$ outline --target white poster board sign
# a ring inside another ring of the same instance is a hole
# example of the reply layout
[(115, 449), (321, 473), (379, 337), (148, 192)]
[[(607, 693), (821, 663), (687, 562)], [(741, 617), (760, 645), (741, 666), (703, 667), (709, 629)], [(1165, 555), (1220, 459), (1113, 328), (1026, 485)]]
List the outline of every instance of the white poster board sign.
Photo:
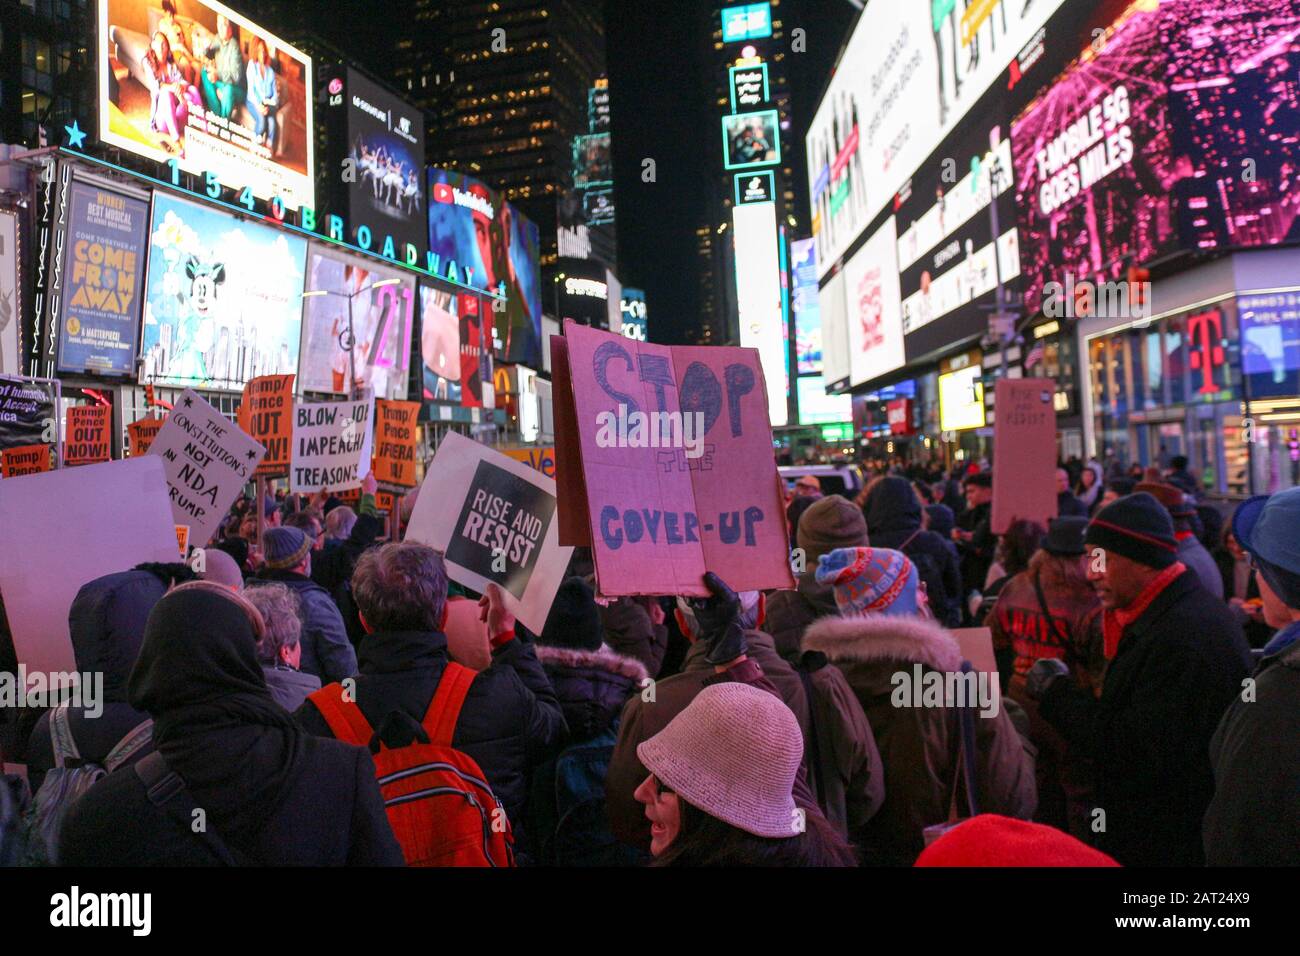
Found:
[(364, 399), (331, 402), (295, 403), (290, 468), (290, 491), (295, 492), (339, 491), (359, 488), (370, 468), (373, 438), (374, 398), (372, 392)]
[(424, 476), (428, 490), (419, 495), (404, 539), (429, 545), (443, 553), (449, 578), (482, 594), (489, 581), (500, 585), (512, 612), (529, 630), (540, 634), (574, 549), (559, 546), (555, 482), (534, 469), (457, 433), (446, 434)]
[(265, 448), (209, 404), (192, 389), (185, 389), (150, 446), (148, 454), (162, 457), (175, 525), (188, 527), (188, 542), (197, 547), (203, 547), (218, 529), (222, 519), (253, 474), (265, 453)]
[(69, 608), (81, 586), (103, 575), (123, 571), (143, 562), (178, 562), (176, 535), (162, 459), (147, 456), (0, 480), (0, 591), (19, 660), (29, 673), (70, 672), (76, 670), (68, 625)]

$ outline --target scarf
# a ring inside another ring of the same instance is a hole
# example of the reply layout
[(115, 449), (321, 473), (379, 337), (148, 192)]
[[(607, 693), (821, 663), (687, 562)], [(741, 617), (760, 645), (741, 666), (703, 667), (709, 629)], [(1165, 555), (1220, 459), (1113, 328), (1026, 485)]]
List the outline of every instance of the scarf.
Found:
[(1181, 562), (1175, 562), (1156, 576), (1129, 606), (1112, 610), (1108, 609), (1103, 612), (1104, 655), (1108, 661), (1114, 658), (1124, 631), (1142, 615), (1156, 598), (1175, 580), (1187, 570)]

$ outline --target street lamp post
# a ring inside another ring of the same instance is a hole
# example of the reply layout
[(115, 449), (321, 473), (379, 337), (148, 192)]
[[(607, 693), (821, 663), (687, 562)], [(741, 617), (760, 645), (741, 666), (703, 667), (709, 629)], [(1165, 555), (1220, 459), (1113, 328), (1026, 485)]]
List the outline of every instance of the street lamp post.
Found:
[(339, 343), (348, 354), (349, 366), (349, 398), (356, 398), (355, 347), (355, 337), (353, 327), (353, 300), (360, 294), (377, 288), (399, 284), (401, 280), (396, 277), (377, 281), (361, 288), (350, 294), (327, 289), (322, 289), (306, 291), (301, 294), (302, 298), (330, 295), (346, 298), (348, 305), (347, 344)]

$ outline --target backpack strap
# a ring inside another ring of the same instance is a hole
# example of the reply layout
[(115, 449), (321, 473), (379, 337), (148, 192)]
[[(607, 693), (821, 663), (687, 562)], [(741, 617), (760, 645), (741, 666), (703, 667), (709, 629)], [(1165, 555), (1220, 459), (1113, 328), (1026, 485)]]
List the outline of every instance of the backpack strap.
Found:
[(462, 706), (477, 672), (455, 662), (449, 662), (443, 673), (424, 719), (423, 724), (432, 745), (451, 747), (454, 731)]
[(151, 742), (153, 723), (152, 719), (147, 719), (128, 732), (114, 747), (105, 758), (103, 765), (106, 771), (112, 772)]
[(342, 684), (332, 683), (308, 695), (308, 699), (313, 703), (326, 721), (336, 739), (361, 746), (368, 746), (373, 736), (373, 731), (361, 710), (354, 701), (344, 700)]
[(224, 866), (239, 866), (237, 861), (227, 845), (209, 824), (199, 831), (194, 830), (196, 804), (181, 777), (171, 769), (160, 751), (153, 751), (133, 765), (133, 770), (145, 786), (150, 802), (174, 821), (183, 831), (195, 834)]
[(69, 719), (70, 706), (66, 704), (61, 704), (52, 710), (50, 724), (51, 739), (56, 768), (63, 769), (66, 760), (80, 760), (81, 756), (72, 734)]

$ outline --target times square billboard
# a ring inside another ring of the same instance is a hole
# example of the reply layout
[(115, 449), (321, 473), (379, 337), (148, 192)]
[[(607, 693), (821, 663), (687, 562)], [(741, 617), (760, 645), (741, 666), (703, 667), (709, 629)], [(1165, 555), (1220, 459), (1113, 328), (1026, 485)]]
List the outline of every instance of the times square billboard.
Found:
[[(1054, 6), (1025, 44), (1009, 53), (999, 74), (977, 99), (966, 101), (966, 116), (952, 126), (930, 123), (929, 154), (899, 181), (888, 205), (870, 214), (860, 205), (856, 233), (846, 236), (843, 217), (852, 214), (852, 192), (838, 196), (839, 222), (830, 217), (830, 204), (851, 179), (864, 157), (841, 145), (842, 165), (821, 170), (822, 190), (812, 191), (821, 296), (890, 215), (896, 220), (902, 318), (909, 364), (976, 339), (986, 330), (997, 278), (1032, 311), (1040, 306), (1042, 286), (1071, 272), (1075, 278), (1122, 278), (1127, 267), (1183, 250), (1206, 251), (1297, 241), (1300, 181), (1293, 170), (1300, 155), (1300, 53), (1300, 0), (1201, 0), (1109, 0), (1091, 5), (1072, 1)], [(870, 23), (864, 13), (827, 97), (855, 70), (847, 61)], [(995, 253), (990, 203), (996, 203), (1000, 229)], [(832, 124), (841, 141), (854, 135), (854, 124)], [(816, 156), (816, 121), (808, 139), (810, 161)], [(819, 164), (810, 162), (815, 186)]]

